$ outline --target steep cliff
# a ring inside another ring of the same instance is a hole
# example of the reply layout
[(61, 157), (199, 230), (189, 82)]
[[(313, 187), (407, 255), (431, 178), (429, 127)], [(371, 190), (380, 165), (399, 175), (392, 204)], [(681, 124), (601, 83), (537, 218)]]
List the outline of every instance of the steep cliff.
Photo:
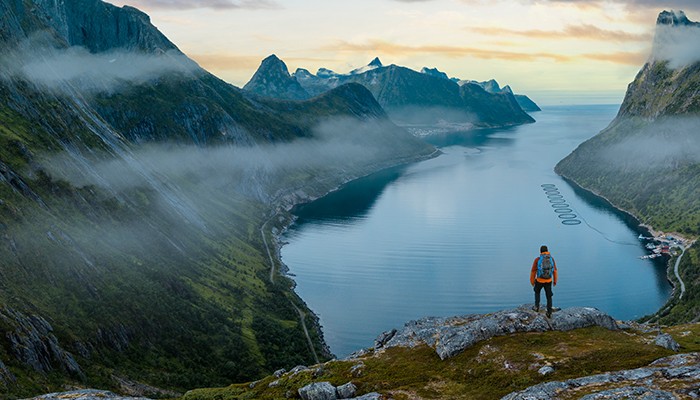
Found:
[[(700, 125), (700, 60), (692, 49), (700, 36), (700, 27), (681, 12), (664, 11), (658, 17), (653, 51), (648, 61), (629, 86), (623, 103), (616, 117), (606, 129), (580, 146), (556, 166), (556, 171), (580, 185), (607, 198), (615, 205), (632, 213), (644, 223), (663, 231), (676, 231), (694, 238), (700, 235), (700, 137), (697, 132)], [(678, 305), (665, 312), (665, 321), (687, 321), (696, 319), (700, 308), (698, 297), (700, 263), (696, 244), (685, 257), (682, 277), (686, 283), (691, 282), (692, 294), (683, 298)], [(677, 291), (670, 305), (676, 304), (679, 295)]]

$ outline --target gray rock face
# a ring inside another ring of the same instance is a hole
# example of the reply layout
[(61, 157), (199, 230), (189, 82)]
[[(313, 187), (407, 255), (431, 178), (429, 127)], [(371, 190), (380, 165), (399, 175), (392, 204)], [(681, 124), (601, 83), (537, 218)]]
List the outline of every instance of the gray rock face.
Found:
[(513, 310), (506, 310), (484, 315), (470, 315), (446, 318), (437, 318), (431, 317), (409, 322), (383, 345), (376, 349), (384, 349), (394, 347), (415, 347), (421, 344), (425, 344), (435, 349), (442, 360), (453, 356), (481, 341), (486, 340), (492, 337), (521, 332), (566, 331), (583, 327), (598, 326), (613, 330), (618, 329), (615, 320), (608, 315), (594, 308), (582, 307), (569, 308), (554, 313), (551, 319), (547, 319), (544, 315), (531, 310), (529, 305), (525, 305)]
[(379, 400), (381, 399), (381, 395), (379, 393), (373, 392), (357, 397), (356, 397), (351, 400)]
[(653, 389), (645, 387), (632, 387), (629, 386), (625, 387), (607, 390), (581, 397), (581, 400), (616, 400), (631, 399), (654, 400), (674, 400), (677, 398), (672, 393), (665, 391)]
[(28, 2), (11, 1), (9, 6), (3, 5), (4, 11), (0, 16), (0, 38), (13, 41), (28, 37), (49, 27), (53, 29), (52, 36), (65, 46), (82, 46), (96, 53), (118, 48), (153, 53), (179, 49), (152, 25), (148, 16), (135, 8), (127, 6), (120, 7), (98, 0), (33, 0)]
[[(697, 384), (700, 374), (700, 353), (690, 353), (671, 356), (657, 360), (647, 367), (607, 373), (563, 381), (548, 382), (533, 386), (522, 391), (512, 393), (503, 397), (502, 400), (540, 400), (570, 396), (577, 398), (576, 393), (589, 388), (595, 391), (581, 399), (591, 400), (596, 399), (673, 399), (684, 397), (687, 388)], [(660, 386), (678, 388), (671, 391), (657, 390)], [(615, 384), (615, 388), (609, 389), (609, 384)]]
[(67, 399), (76, 400), (106, 400), (104, 399), (113, 400), (150, 400), (143, 397), (125, 397), (106, 391), (90, 389), (86, 389), (84, 390), (80, 390), (65, 392), (48, 394), (32, 398), (31, 400), (63, 400)]
[[(71, 354), (62, 348), (57, 339), (53, 334), (53, 328), (43, 317), (34, 315), (28, 316), (10, 308), (0, 309), (0, 319), (13, 328), (6, 333), (13, 354), (18, 360), (39, 372), (46, 373), (59, 369), (76, 376), (82, 376), (82, 370)], [(13, 378), (11, 372), (8, 376)]]
[(298, 390), (299, 394), (303, 400), (336, 400), (337, 398), (336, 388), (328, 382), (316, 382), (303, 387)]
[(655, 339), (655, 344), (661, 347), (674, 351), (680, 350), (680, 344), (675, 341), (672, 336), (666, 333), (660, 333)]

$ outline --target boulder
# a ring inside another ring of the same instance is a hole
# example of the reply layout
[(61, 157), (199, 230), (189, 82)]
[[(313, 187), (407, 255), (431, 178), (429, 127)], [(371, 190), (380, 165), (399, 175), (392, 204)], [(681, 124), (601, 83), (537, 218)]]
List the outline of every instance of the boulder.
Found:
[(550, 366), (543, 366), (545, 367), (541, 367), (538, 371), (539, 374), (545, 376), (550, 374), (554, 372), (554, 368)]
[(328, 382), (319, 382), (315, 383), (312, 383), (299, 389), (298, 392), (303, 400), (337, 400), (337, 396), (336, 389), (333, 385)]
[(355, 397), (357, 391), (357, 387), (351, 382), (349, 382), (345, 384), (337, 387), (336, 392), (337, 390), (337, 395), (338, 399), (349, 399)]
[(676, 352), (680, 350), (680, 344), (674, 340), (672, 336), (666, 333), (660, 333), (655, 339), (655, 344), (659, 346)]

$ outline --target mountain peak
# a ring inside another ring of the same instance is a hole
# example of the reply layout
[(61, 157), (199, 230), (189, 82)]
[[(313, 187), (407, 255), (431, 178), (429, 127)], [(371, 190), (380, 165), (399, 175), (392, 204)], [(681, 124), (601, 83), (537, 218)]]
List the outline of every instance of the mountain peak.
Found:
[(285, 63), (279, 58), (275, 54), (271, 54), (271, 55), (262, 60), (259, 70), (270, 71), (274, 71), (278, 74), (289, 76), (289, 72), (287, 67)]
[(309, 94), (301, 87), (295, 78), (290, 75), (286, 64), (274, 54), (272, 54), (264, 59), (252, 78), (244, 87), (244, 89), (263, 96), (284, 99), (296, 100), (309, 98)]
[(700, 23), (691, 21), (689, 20), (684, 12), (680, 10), (676, 11), (676, 10), (667, 11), (669, 10), (663, 10), (659, 15), (657, 19), (657, 25), (678, 26), (699, 26)]
[(375, 57), (368, 65), (368, 66), (375, 67), (382, 67), (383, 65), (379, 58), (377, 57)]
[(384, 67), (383, 66), (382, 62), (380, 61), (378, 57), (375, 57), (368, 65), (355, 69), (349, 72), (349, 75), (355, 75), (362, 74), (366, 72), (380, 68)]

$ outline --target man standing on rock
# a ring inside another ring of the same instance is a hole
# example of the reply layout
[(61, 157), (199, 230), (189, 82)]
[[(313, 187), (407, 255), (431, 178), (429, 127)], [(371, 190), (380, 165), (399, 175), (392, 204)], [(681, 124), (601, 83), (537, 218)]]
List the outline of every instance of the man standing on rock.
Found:
[(558, 274), (556, 264), (553, 258), (549, 252), (547, 246), (543, 245), (540, 248), (540, 256), (535, 259), (532, 265), (530, 279), (531, 285), (533, 286), (535, 294), (535, 304), (533, 308), (534, 311), (539, 311), (541, 289), (544, 288), (547, 302), (547, 310), (546, 314), (548, 318), (552, 315), (552, 285), (556, 286), (558, 278)]

